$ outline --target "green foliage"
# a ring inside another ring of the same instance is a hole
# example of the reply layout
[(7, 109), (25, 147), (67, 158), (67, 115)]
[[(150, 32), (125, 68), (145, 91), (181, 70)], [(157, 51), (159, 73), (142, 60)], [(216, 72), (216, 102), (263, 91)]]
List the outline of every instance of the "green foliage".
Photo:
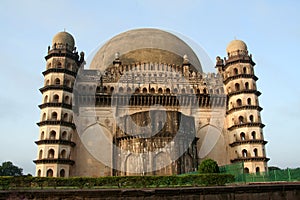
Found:
[(270, 171), (275, 170), (282, 170), (278, 167), (274, 166), (272, 166), (268, 167), (269, 172)]
[(216, 161), (215, 161), (211, 159), (207, 159), (203, 160), (200, 164), (198, 169), (199, 173), (203, 174), (206, 173), (219, 173), (220, 171), (219, 172), (219, 167)]
[(16, 177), (0, 177), (0, 189), (5, 190), (9, 189), (32, 188), (81, 188), (79, 189), (88, 188), (134, 188), (157, 187), (168, 187), (191, 186), (200, 186), (223, 185), (234, 181), (234, 176), (226, 174), (188, 174), (190, 175), (174, 176), (123, 176), (101, 177), (96, 178), (84, 177), (61, 178), (39, 177), (22, 176)]
[(0, 167), (0, 176), (22, 176), (23, 174), (23, 169), (13, 165), (13, 163), (9, 161), (5, 162), (4, 161)]

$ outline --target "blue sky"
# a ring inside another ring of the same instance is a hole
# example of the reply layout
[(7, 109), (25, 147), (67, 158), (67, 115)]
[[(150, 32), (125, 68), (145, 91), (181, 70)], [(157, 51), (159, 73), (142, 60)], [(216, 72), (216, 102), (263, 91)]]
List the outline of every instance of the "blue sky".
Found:
[(34, 174), (35, 166), (32, 161), (36, 158), (37, 147), (34, 142), (38, 137), (38, 128), (35, 123), (39, 120), (40, 112), (38, 106), (41, 102), (42, 97), (38, 90), (43, 85), (43, 77), (41, 73), (45, 68), (45, 62), (44, 57), (47, 52), (47, 46), (51, 44), (52, 38), (56, 33), (65, 29), (75, 37), (77, 49), (83, 51), (88, 55), (100, 44), (119, 33), (131, 29), (143, 27), (153, 27), (178, 32), (198, 43), (214, 61), (216, 56), (224, 57), (227, 44), (235, 38), (243, 40), (247, 43), (249, 50), (257, 64), (255, 68), (256, 74), (259, 78), (257, 85), (262, 94), (260, 98), (260, 104), (264, 109), (262, 113), (262, 121), (267, 125), (264, 129), (265, 139), (269, 141), (266, 147), (267, 151), (267, 156), (271, 158), (268, 166), (288, 167), (292, 168), (300, 167), (300, 130), (300, 90), (298, 86), (300, 67), (298, 59), (300, 42), (300, 1), (294, 0), (281, 1), (273, 0), (266, 1), (254, 0), (250, 1), (216, 0), (207, 1), (185, 0), (168, 0), (96, 1), (44, 1), (32, 0), (24, 1), (2, 0), (0, 8), (0, 57), (1, 61), (0, 86), (0, 139), (0, 162), (10, 160), (15, 164), (23, 168), (25, 173), (30, 173)]

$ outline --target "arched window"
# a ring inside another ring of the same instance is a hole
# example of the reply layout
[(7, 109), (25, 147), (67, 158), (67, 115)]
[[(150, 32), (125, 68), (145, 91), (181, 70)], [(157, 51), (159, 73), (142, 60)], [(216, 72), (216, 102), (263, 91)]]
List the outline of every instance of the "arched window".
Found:
[(39, 178), (41, 175), (41, 170), (39, 168), (37, 175)]
[(159, 94), (162, 94), (163, 93), (163, 89), (161, 88), (159, 88), (158, 91)]
[(123, 93), (123, 87), (120, 87), (119, 89), (119, 93)]
[(237, 83), (235, 85), (235, 90), (238, 91), (240, 90), (240, 85), (241, 84)]
[(260, 172), (260, 168), (258, 167), (256, 167), (256, 173), (259, 173)]
[(59, 97), (56, 93), (53, 97), (53, 101), (54, 103), (58, 103), (59, 101)]
[(245, 133), (243, 131), (240, 135), (241, 140), (245, 140), (246, 138), (245, 137)]
[(245, 66), (243, 69), (243, 73), (246, 74), (247, 72), (247, 70)]
[(107, 88), (108, 87), (104, 86), (103, 91), (105, 93), (107, 93)]
[(203, 94), (207, 94), (207, 91), (204, 87), (203, 92)]
[(110, 89), (110, 93), (113, 93), (114, 91), (114, 87), (111, 87)]
[(67, 63), (66, 68), (66, 69), (71, 70), (71, 63)]
[(239, 118), (239, 124), (243, 124), (244, 122), (244, 117), (243, 116), (239, 116), (238, 120)]
[(60, 177), (65, 177), (65, 171), (66, 170), (62, 169), (60, 171)]
[(61, 62), (58, 62), (57, 64), (57, 68), (61, 68), (62, 66)]
[(44, 98), (44, 103), (47, 103), (48, 101), (48, 96), (47, 94)]
[(71, 87), (71, 81), (69, 80), (65, 80), (65, 84), (67, 87)]
[(44, 138), (44, 136), (45, 134), (43, 130), (41, 133), (40, 139), (43, 140)]
[(234, 68), (233, 73), (234, 71), (234, 75), (238, 75), (238, 69), (236, 68)]
[(153, 88), (152, 87), (150, 91), (152, 94), (155, 93), (155, 89)]
[(244, 172), (245, 174), (249, 174), (249, 170), (246, 166), (246, 168), (244, 168)]
[(255, 148), (253, 151), (255, 157), (258, 157), (258, 150)]
[(251, 98), (248, 98), (247, 100), (247, 104), (250, 105), (251, 105)]
[(168, 94), (170, 94), (170, 89), (168, 87), (166, 90), (167, 95)]
[(50, 80), (48, 80), (50, 79), (46, 80), (45, 84), (46, 86), (50, 84)]
[(135, 94), (136, 94), (140, 93), (140, 89), (138, 88), (135, 89)]
[(68, 132), (64, 131), (61, 136), (62, 141), (63, 140), (66, 140), (67, 138), (67, 133)]
[(55, 151), (52, 149), (51, 148), (48, 152), (48, 157), (49, 159), (53, 159), (55, 154)]
[(64, 159), (67, 158), (66, 153), (67, 155), (66, 150), (62, 150), (61, 153), (60, 157)]
[(66, 112), (63, 116), (63, 120), (66, 121), (68, 121), (68, 114)]
[(49, 138), (51, 140), (55, 140), (56, 136), (56, 133), (53, 129), (50, 133)]
[(250, 134), (252, 135), (252, 139), (255, 140), (256, 138), (256, 132), (254, 131)]
[(45, 121), (46, 119), (46, 113), (44, 113), (43, 112), (42, 121)]
[(48, 169), (47, 171), (47, 175), (45, 176), (49, 177), (53, 177), (53, 170), (52, 169)]
[(70, 98), (67, 94), (64, 99), (64, 103), (69, 104), (70, 104), (69, 99), (70, 101)]
[(247, 151), (248, 150), (244, 149), (242, 151), (242, 156), (244, 157), (248, 157)]
[(143, 88), (143, 92), (142, 90), (143, 93), (147, 93), (147, 88)]
[(42, 159), (43, 155), (43, 150), (40, 150), (39, 153), (39, 159)]
[(250, 114), (249, 119), (252, 124), (254, 122), (254, 118), (253, 115), (251, 115)]
[(242, 100), (241, 99), (237, 99), (236, 103), (237, 101), (237, 106), (242, 106)]
[(245, 84), (245, 89), (248, 90), (249, 90), (249, 83), (247, 81)]
[(182, 88), (181, 91), (182, 94), (185, 94), (186, 92), (184, 88)]
[(173, 90), (176, 95), (178, 93), (178, 89), (176, 88)]
[(48, 62), (47, 69), (51, 68), (51, 63), (49, 63)]
[(51, 119), (52, 120), (57, 120), (57, 113), (56, 112), (52, 112)]
[(127, 93), (131, 93), (131, 88), (128, 87), (127, 89)]
[(57, 78), (55, 80), (55, 85), (60, 85), (60, 80), (61, 79)]
[(200, 94), (200, 89), (197, 89), (197, 94)]

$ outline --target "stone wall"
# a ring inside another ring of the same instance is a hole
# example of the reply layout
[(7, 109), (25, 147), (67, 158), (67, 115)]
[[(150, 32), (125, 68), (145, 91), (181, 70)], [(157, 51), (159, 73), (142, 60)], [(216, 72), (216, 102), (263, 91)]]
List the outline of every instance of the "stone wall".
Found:
[(176, 199), (219, 200), (283, 200), (300, 200), (300, 183), (287, 184), (270, 184), (235, 186), (204, 187), (171, 188), (156, 188), (134, 189), (92, 189), (60, 190), (56, 189), (48, 190), (20, 190), (0, 191), (0, 199), (31, 199), (40, 200), (45, 199), (50, 200), (69, 200), (78, 199), (76, 200), (87, 199), (99, 200), (108, 199), (133, 199), (137, 200), (142, 199), (155, 200)]

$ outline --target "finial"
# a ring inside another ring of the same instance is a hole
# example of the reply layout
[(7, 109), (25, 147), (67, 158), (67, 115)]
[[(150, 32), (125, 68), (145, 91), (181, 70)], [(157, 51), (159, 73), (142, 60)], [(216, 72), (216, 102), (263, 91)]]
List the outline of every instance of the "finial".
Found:
[(115, 60), (119, 60), (120, 58), (120, 54), (121, 53), (117, 52), (115, 54)]
[(183, 64), (189, 64), (189, 60), (187, 55), (185, 54), (183, 57)]
[(66, 28), (64, 28), (64, 32), (66, 32)]

